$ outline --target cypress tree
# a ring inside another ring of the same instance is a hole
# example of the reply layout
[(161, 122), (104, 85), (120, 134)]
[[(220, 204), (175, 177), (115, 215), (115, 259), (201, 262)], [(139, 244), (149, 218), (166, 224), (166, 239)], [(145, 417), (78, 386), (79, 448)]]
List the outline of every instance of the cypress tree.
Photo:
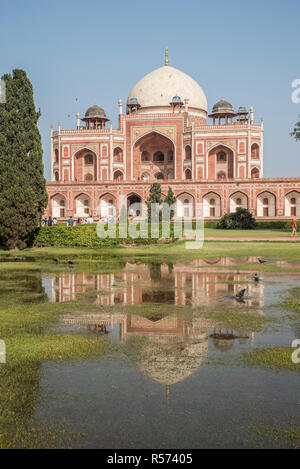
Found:
[[(167, 205), (171, 206), (176, 203), (176, 198), (171, 187), (168, 188), (168, 193), (165, 199), (164, 198), (164, 203), (169, 204)], [(170, 212), (170, 218), (171, 220), (174, 216), (175, 212), (176, 211), (172, 210)], [(163, 220), (165, 219), (164, 212), (163, 214)]]
[(24, 71), (16, 69), (12, 74), (7, 74), (2, 77), (5, 83), (6, 90), (5, 103), (0, 104), (0, 245), (7, 249), (24, 248), (29, 242), (36, 228), (40, 225), (40, 221), (48, 199), (43, 171), (41, 138), (37, 124), (41, 111), (36, 112), (34, 102), (32, 85)]
[[(160, 204), (162, 203), (161, 190), (161, 184), (159, 183), (155, 183), (151, 184), (149, 196), (146, 201), (146, 203), (148, 210), (148, 220), (151, 221), (151, 217), (152, 209), (151, 204)], [(158, 212), (154, 215), (158, 216), (160, 215), (160, 211), (159, 207), (156, 207), (156, 212)]]

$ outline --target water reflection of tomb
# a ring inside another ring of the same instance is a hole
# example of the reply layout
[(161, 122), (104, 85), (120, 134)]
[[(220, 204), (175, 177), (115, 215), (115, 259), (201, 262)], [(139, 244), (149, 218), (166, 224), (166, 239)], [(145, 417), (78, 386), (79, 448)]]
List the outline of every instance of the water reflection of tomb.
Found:
[[(130, 305), (145, 303), (163, 303), (181, 306), (189, 305), (193, 307), (208, 305), (225, 295), (235, 295), (240, 288), (246, 284), (247, 296), (254, 297), (246, 303), (251, 306), (263, 307), (263, 283), (255, 284), (249, 281), (250, 273), (226, 268), (227, 267), (236, 265), (237, 260), (229, 258), (217, 258), (213, 259), (200, 259), (188, 264), (174, 264), (171, 269), (168, 265), (153, 264), (145, 265), (137, 265), (127, 264), (122, 272), (103, 274), (69, 273), (61, 277), (52, 278), (52, 301), (57, 302), (68, 301), (80, 298), (80, 294), (90, 292), (90, 296), (86, 297), (86, 301), (105, 306), (120, 304)], [(255, 262), (256, 258), (244, 258), (243, 262)]]
[[(207, 329), (213, 327), (212, 321), (202, 318), (193, 318), (189, 320), (185, 320), (174, 314), (151, 319), (137, 315), (129, 314), (103, 313), (81, 313), (77, 315), (66, 315), (61, 319), (66, 326), (71, 325), (85, 326), (90, 331), (101, 334), (109, 329), (111, 333), (117, 325), (118, 327), (120, 341), (126, 341), (128, 347), (134, 350), (134, 356), (140, 369), (150, 378), (166, 385), (167, 397), (170, 390), (170, 385), (187, 378), (191, 374), (202, 364), (206, 357), (208, 348), (208, 342)], [(140, 341), (141, 336), (146, 340)]]

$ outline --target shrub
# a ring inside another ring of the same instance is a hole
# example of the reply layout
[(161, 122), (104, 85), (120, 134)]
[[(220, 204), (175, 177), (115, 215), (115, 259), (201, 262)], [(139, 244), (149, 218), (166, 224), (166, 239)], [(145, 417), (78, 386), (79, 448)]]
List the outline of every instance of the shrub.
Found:
[(239, 207), (235, 212), (226, 214), (221, 218), (217, 224), (217, 229), (252, 229), (256, 228), (256, 221), (252, 215), (248, 210)]

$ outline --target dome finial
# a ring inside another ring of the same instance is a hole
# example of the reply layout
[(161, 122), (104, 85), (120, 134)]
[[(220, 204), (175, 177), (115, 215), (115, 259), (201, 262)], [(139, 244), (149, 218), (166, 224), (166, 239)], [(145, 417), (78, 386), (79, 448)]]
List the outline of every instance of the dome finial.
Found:
[(168, 66), (169, 63), (168, 58), (168, 45), (165, 49), (165, 66)]

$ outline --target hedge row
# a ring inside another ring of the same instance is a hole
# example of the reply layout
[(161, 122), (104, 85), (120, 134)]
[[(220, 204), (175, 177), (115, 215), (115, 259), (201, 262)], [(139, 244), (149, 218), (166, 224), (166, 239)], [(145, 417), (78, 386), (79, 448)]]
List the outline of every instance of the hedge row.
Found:
[[(37, 230), (33, 242), (33, 247), (47, 247), (51, 246), (62, 247), (69, 247), (73, 246), (82, 247), (89, 247), (112, 246), (122, 244), (154, 244), (158, 242), (158, 238), (153, 238), (149, 235), (144, 238), (132, 238), (127, 233), (127, 238), (119, 237), (119, 225), (117, 228), (116, 237), (98, 237), (96, 230), (96, 224), (75, 226), (71, 227), (61, 224), (62, 225), (47, 227), (42, 227)], [(170, 239), (174, 238), (174, 228), (171, 224)], [(161, 224), (160, 226), (160, 236), (161, 234)], [(102, 228), (106, 228), (104, 224)]]
[[(119, 227), (117, 224), (117, 238), (111, 238), (110, 237), (104, 238), (98, 237), (96, 230), (96, 224), (69, 227), (63, 224), (57, 226), (47, 227), (42, 227), (37, 230), (33, 239), (32, 245), (36, 247), (49, 247), (53, 246), (60, 247), (89, 247), (112, 246), (122, 244), (154, 244), (158, 242), (158, 238), (150, 238), (151, 228), (150, 223), (148, 227), (149, 234), (147, 238), (138, 238), (134, 239), (127, 234), (126, 238), (118, 237)], [(262, 221), (258, 221), (256, 229), (277, 229), (287, 231), (291, 231), (291, 222), (281, 221), (272, 221), (268, 222)], [(218, 221), (209, 221), (204, 223), (206, 228), (216, 228)], [(170, 239), (175, 239), (174, 234), (174, 223), (170, 224)], [(162, 224), (160, 224), (160, 229), (159, 238), (162, 233)], [(298, 222), (298, 227), (300, 230), (300, 222)], [(193, 226), (195, 229), (195, 222)]]

